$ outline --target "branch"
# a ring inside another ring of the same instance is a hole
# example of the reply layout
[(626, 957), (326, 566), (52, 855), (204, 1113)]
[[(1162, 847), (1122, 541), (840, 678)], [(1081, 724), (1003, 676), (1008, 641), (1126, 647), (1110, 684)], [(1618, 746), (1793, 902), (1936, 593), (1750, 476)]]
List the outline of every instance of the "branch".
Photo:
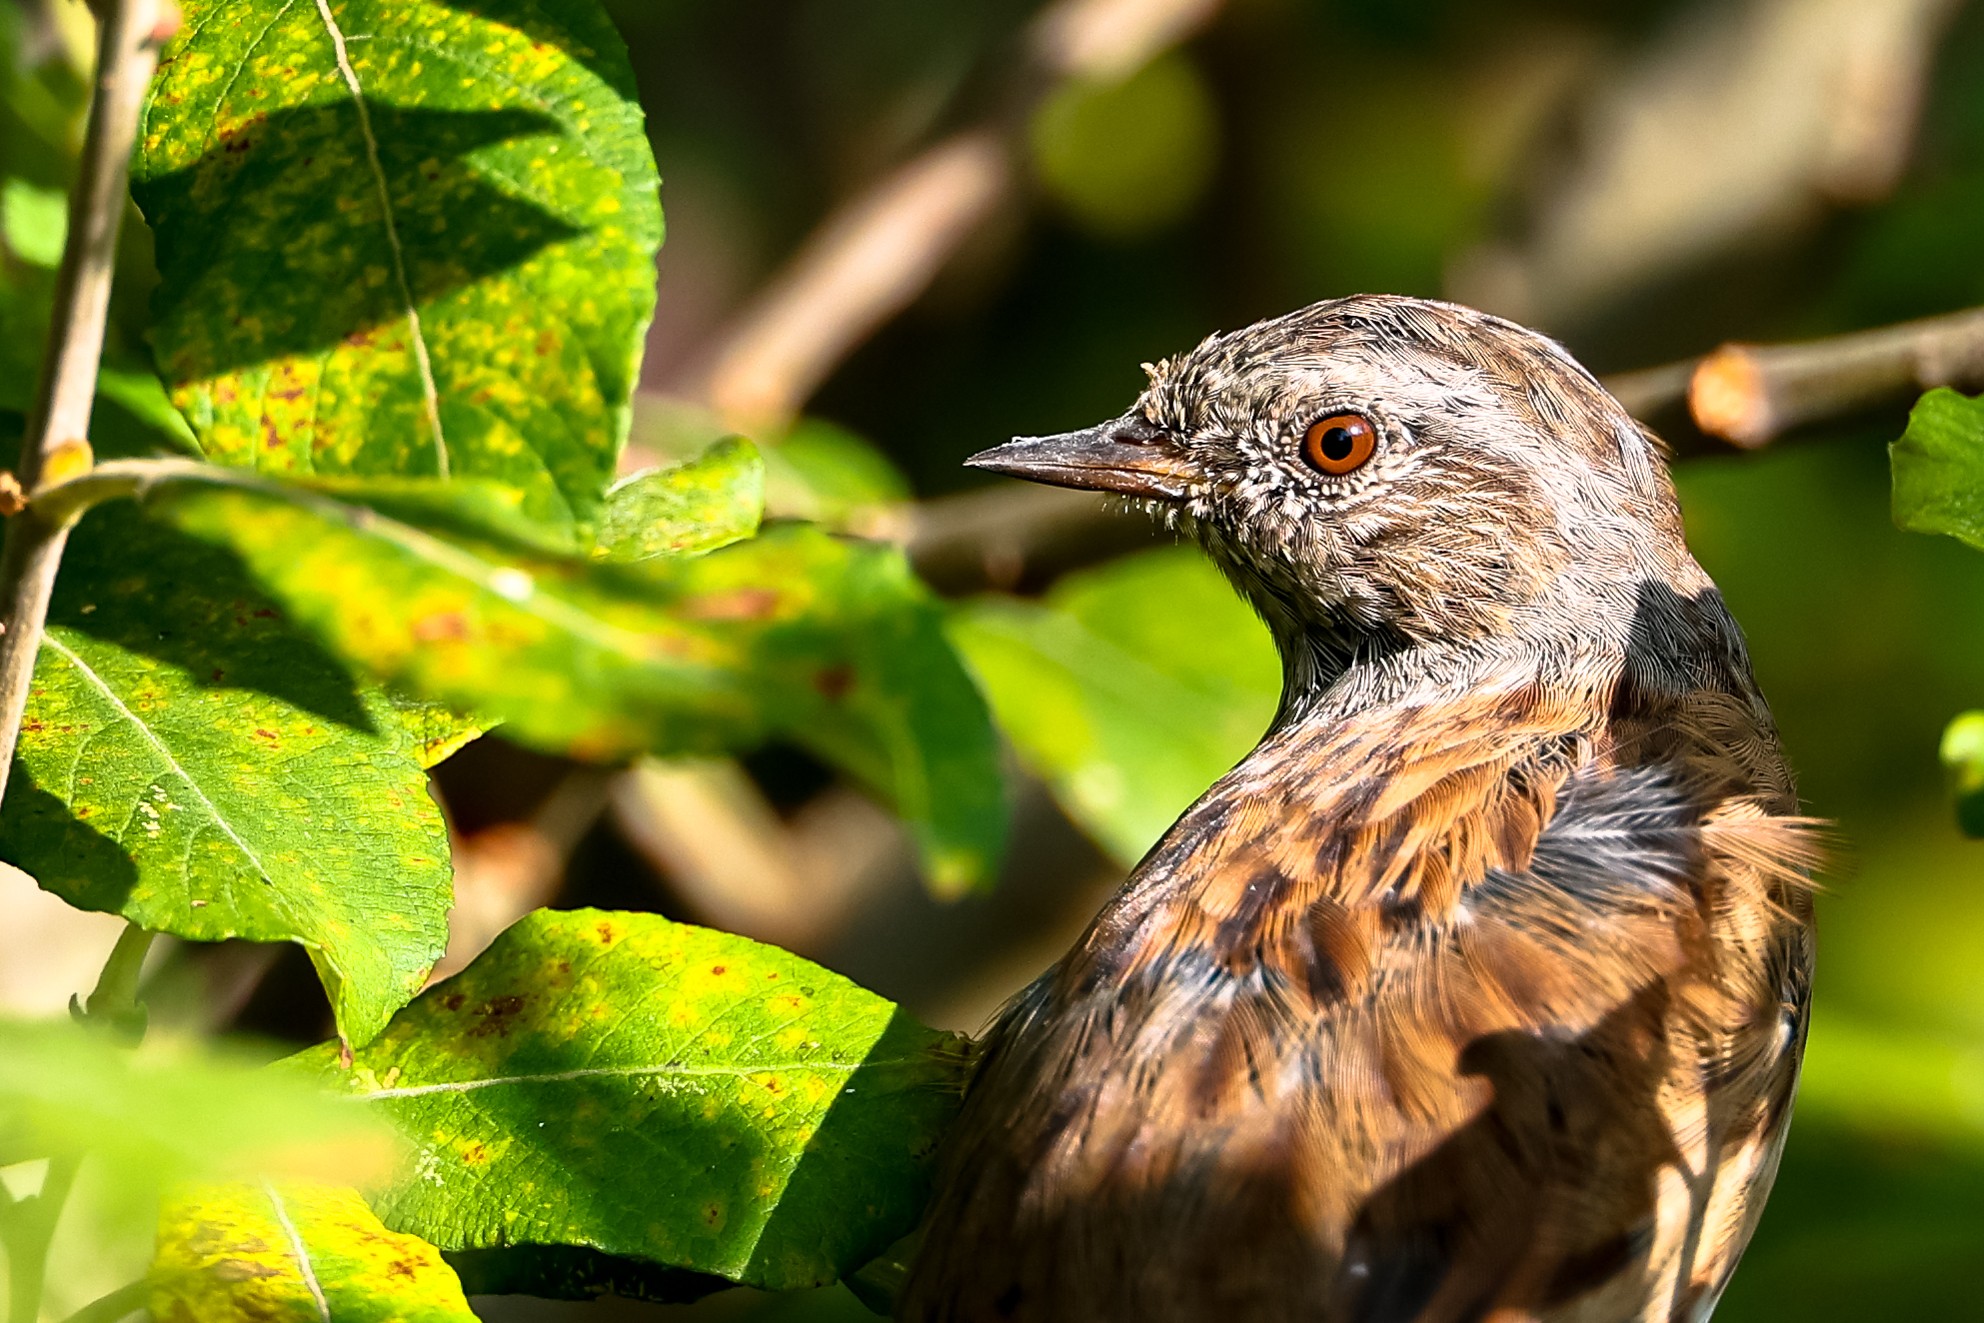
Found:
[(1700, 360), (1691, 373), (1687, 393), (1690, 415), (1702, 432), (1745, 449), (1754, 449), (1801, 425), (1852, 415), (1941, 385), (1974, 390), (1984, 386), (1984, 308), (1970, 310), (1822, 340), (1771, 346), (1727, 344)]
[(455, 900), (449, 914), (449, 940), (444, 954), (427, 976), (429, 986), (462, 970), (487, 948), (499, 934), (532, 910), (551, 903), (564, 880), (573, 853), (608, 806), (612, 772), (580, 764), (570, 768), (524, 821), (504, 821), (465, 837), (454, 832)]
[(1061, 572), (1162, 543), (1163, 537), (1149, 518), (1117, 509), (1093, 493), (1011, 482), (918, 503), (911, 512), (902, 542), (915, 570), (931, 586), (944, 594), (960, 596), (987, 589), (1022, 590), (1037, 588)]
[(8, 521), (0, 562), (0, 796), (4, 794), (60, 557), (75, 516), (56, 518), (31, 503), (38, 492), (88, 470), (93, 460), (87, 439), (103, 342), (118, 233), (124, 213), (128, 171), (142, 100), (156, 64), (158, 48), (177, 26), (178, 14), (171, 0), (106, 0), (100, 9), (97, 75), (76, 182), (70, 197), (68, 233), (56, 283), (50, 331), (34, 408), (28, 423), (15, 479), (30, 505)]
[(702, 392), (729, 428), (760, 435), (784, 431), (803, 404), (848, 355), (925, 290), (951, 255), (990, 214), (1010, 188), (1014, 167), (1011, 147), (999, 133), (975, 129), (933, 146), (883, 180), (874, 190), (834, 213), (740, 315), (721, 346)]
[(843, 785), (830, 788), (783, 819), (735, 759), (649, 759), (615, 774), (611, 789), (613, 815), (622, 839), (664, 879), (674, 900), (699, 921), (793, 949), (817, 950), (888, 881), (913, 866), (901, 825), (869, 798)]
[(1073, 80), (1121, 78), (1202, 27), (1217, 11), (1220, 0), (1061, 0), (1042, 13), (1026, 31), (1024, 60), (1015, 81), (1021, 92), (985, 120), (926, 149), (828, 217), (788, 263), (743, 310), (720, 340), (699, 392), (732, 430), (766, 436), (783, 431), (818, 387), (849, 354), (924, 292), (953, 255), (1016, 189), (1023, 136), (1033, 109), (1058, 85)]
[[(1772, 346), (1728, 344), (1701, 358), (1608, 376), (1602, 382), (1632, 415), (1661, 432), (1681, 459), (1759, 448), (1796, 429), (1866, 412), (1938, 385), (1984, 389), (1984, 308), (1964, 312), (1821, 340)], [(1011, 483), (923, 502), (914, 508), (900, 537), (920, 575), (949, 595), (1037, 586), (1057, 575), (1153, 543), (1160, 537), (1143, 516), (1120, 512), (1090, 494)]]

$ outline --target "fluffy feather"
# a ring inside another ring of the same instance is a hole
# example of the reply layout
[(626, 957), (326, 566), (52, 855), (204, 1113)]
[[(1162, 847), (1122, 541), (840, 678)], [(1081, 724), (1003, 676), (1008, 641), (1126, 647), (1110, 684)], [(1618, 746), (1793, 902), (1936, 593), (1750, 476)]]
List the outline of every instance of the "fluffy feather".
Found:
[[(899, 1316), (922, 1323), (1247, 1319), (1252, 1323), (1444, 1323), (1485, 1319), (1588, 1323), (1705, 1319), (1753, 1226), (1776, 1164), (1802, 1049), (1811, 956), (1809, 878), (1817, 853), (1734, 624), (1684, 543), (1659, 449), (1559, 347), (1518, 327), (1451, 305), (1368, 297), (1329, 303), (1207, 343), (1158, 367), (1131, 418), (1192, 482), (1161, 510), (1198, 536), (1273, 628), (1286, 667), (1282, 709), (1259, 747), (1176, 823), (1064, 960), (1018, 998), (991, 1030)], [(1380, 424), (1380, 451), (1363, 471), (1335, 480), (1303, 466), (1296, 445), (1308, 420), (1346, 408)]]

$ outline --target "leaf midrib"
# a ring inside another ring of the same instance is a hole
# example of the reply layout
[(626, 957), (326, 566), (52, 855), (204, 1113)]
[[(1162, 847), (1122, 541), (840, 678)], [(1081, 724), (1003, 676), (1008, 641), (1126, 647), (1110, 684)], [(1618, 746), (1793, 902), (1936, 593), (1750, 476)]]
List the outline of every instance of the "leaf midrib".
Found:
[(350, 93), (378, 200), (395, 277), (412, 343), (436, 458), (438, 476), (443, 479), (450, 477), (450, 460), (439, 412), (438, 392), (429, 351), (409, 277), (387, 181), (360, 80), (349, 58), (345, 36), (330, 9), (329, 0), (315, 0), (315, 6), (332, 46), (337, 68)]
[(304, 1283), (309, 1291), (321, 1323), (333, 1323), (330, 1308), (307, 1247), (276, 1187), (265, 1178), (261, 1183), (262, 1191), (271, 1203), (277, 1221), (283, 1231)]
[(67, 647), (52, 633), (44, 634), (43, 644), (61, 656), (84, 677), (137, 733), (174, 775), (182, 781), (221, 831), (241, 852), (264, 881), (272, 881), (269, 871), (253, 848), (241, 837), (232, 824), (152, 728), (125, 704), (110, 685), (76, 653)]
[(595, 1067), (505, 1076), (489, 1076), (466, 1080), (372, 1090), (347, 1095), (354, 1101), (372, 1101), (467, 1093), (495, 1087), (559, 1083), (596, 1078), (639, 1078), (662, 1077), (704, 1078), (738, 1078), (752, 1075), (807, 1072), (850, 1075), (863, 1069), (919, 1065), (913, 1057), (854, 1062), (793, 1061), (731, 1066), (682, 1066), (678, 1065)]

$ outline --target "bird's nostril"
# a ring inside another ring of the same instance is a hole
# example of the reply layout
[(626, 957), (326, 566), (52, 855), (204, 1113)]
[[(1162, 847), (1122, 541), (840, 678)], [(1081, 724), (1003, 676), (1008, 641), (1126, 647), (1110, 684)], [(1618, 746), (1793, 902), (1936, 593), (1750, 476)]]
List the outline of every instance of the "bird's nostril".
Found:
[(1140, 445), (1149, 445), (1164, 439), (1166, 433), (1160, 428), (1141, 418), (1133, 416), (1122, 421), (1113, 431), (1111, 439), (1119, 444)]

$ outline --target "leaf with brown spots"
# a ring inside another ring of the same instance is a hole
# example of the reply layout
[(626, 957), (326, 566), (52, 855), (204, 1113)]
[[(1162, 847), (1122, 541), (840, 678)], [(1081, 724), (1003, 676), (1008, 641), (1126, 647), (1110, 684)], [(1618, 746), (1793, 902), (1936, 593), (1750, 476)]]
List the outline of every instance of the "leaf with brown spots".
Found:
[(930, 1155), (959, 1103), (967, 1061), (963, 1040), (922, 1027), (889, 1002), (824, 969), (768, 945), (643, 914), (537, 911), (513, 927), (465, 971), (421, 996), (344, 1069), (330, 1043), (295, 1060), (394, 1120), (414, 1157), (377, 1204), (386, 1223), (454, 1251), (484, 1251), (477, 1271), (515, 1281), (495, 1263), (511, 1246), (586, 1248), (620, 1259), (706, 1273), (770, 1289), (820, 1285), (860, 1265), (914, 1226), (927, 1193)]
[(990, 880), (1004, 840), (1005, 812), (996, 741), (985, 705), (943, 633), (941, 613), (894, 548), (830, 537), (811, 527), (786, 525), (702, 556), (659, 556), (630, 565), (603, 561), (523, 520), (502, 491), (476, 484), (405, 481), (291, 483), (215, 466), (190, 466), (149, 488), (144, 503), (186, 531), (235, 550), (268, 591), (340, 656), (431, 701), (504, 720), (508, 737), (550, 751), (604, 761), (642, 753), (707, 754), (747, 749), (774, 737), (801, 743), (889, 800), (916, 834), (933, 886), (952, 894)]
[(424, 764), (468, 732), (449, 714), (355, 680), (338, 659), (276, 609), (232, 556), (121, 506), (92, 513), (71, 537), (38, 662), (9, 792), (0, 810), (0, 855), (74, 906), (121, 915), (146, 928), (196, 940), (294, 941), (307, 949), (325, 983), (342, 1034), (363, 1041), (415, 993), (445, 946), (452, 879), (446, 828), (425, 784)]
[(474, 1319), (457, 1276), (432, 1244), (384, 1228), (355, 1190), (338, 1187), (265, 1183), (195, 1186), (178, 1192), (164, 1207), (150, 1277), (149, 1309), (157, 1323), (320, 1323), (451, 1323)]
[(658, 181), (625, 48), (608, 16), (591, 0), (464, 6), (433, 0), (181, 0), (184, 19), (155, 79), (133, 168), (132, 191), (155, 235), (160, 278), (151, 337), (162, 374), (210, 460), (276, 473), (473, 476), (519, 489), (533, 518), (572, 528), (596, 519), (629, 423), (629, 400), (654, 299), (654, 254), (663, 236)]

